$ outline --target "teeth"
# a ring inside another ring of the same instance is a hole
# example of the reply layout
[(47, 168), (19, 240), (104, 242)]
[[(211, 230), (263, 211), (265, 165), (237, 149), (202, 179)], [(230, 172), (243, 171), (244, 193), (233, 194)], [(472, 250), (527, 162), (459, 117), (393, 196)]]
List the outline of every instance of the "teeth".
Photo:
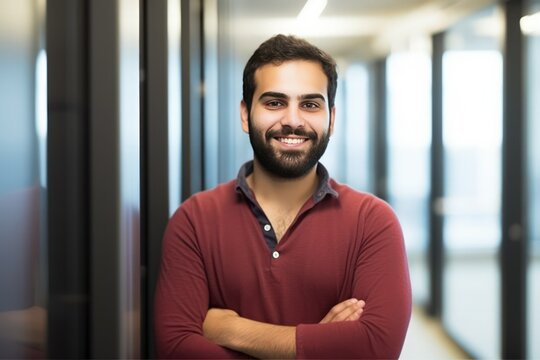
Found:
[(286, 144), (299, 144), (304, 142), (306, 140), (302, 138), (279, 138), (279, 141)]

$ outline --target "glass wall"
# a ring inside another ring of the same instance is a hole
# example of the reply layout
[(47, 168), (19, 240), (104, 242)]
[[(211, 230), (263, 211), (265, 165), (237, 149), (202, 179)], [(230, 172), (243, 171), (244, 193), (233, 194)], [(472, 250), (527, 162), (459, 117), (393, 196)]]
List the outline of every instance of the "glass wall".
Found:
[(181, 160), (182, 137), (181, 120), (181, 51), (180, 47), (181, 41), (181, 7), (180, 0), (167, 0), (168, 54), (168, 98), (168, 116), (169, 120), (168, 135), (168, 145), (169, 149), (168, 154), (169, 162), (168, 160), (169, 176), (168, 180), (169, 186), (169, 214), (172, 215), (179, 205), (181, 197), (181, 181), (182, 177)]
[(320, 160), (328, 170), (332, 177), (340, 182), (346, 183), (357, 190), (368, 191), (372, 190), (371, 186), (370, 169), (371, 164), (369, 160), (371, 144), (370, 123), (369, 89), (370, 83), (369, 69), (365, 64), (358, 62), (349, 64), (338, 64), (338, 86), (335, 99), (336, 115), (334, 126), (334, 132), (330, 139), (327, 150)]
[(500, 226), (502, 118), (502, 57), (499, 40), (502, 20), (497, 7), (491, 7), (462, 21), (448, 30), (445, 39), (443, 59), (443, 132), (445, 188), (443, 206), (444, 218), (443, 235), (445, 248), (443, 302), (443, 321), (446, 328), (468, 351), (480, 358), (498, 358), (500, 351), (500, 278), (497, 253), (500, 245)]
[(140, 156), (139, 71), (139, 34), (140, 30), (139, 19), (139, 0), (119, 0), (119, 84), (120, 88), (119, 99), (120, 119), (119, 117), (120, 136), (119, 140), (120, 172), (120, 212), (119, 216), (120, 222), (119, 260), (120, 271), (119, 275), (121, 288), (120, 293), (120, 351), (121, 357), (130, 358), (136, 358), (140, 356), (140, 314), (141, 307), (140, 296), (140, 169)]
[[(213, 136), (218, 140), (214, 143), (210, 142), (211, 138), (205, 139), (206, 143), (215, 146), (204, 149), (209, 153), (217, 152), (217, 161), (216, 165), (218, 170), (217, 179), (212, 185), (235, 178), (240, 166), (246, 161), (252, 158), (252, 152), (248, 137), (241, 129), (240, 116), (240, 102), (242, 98), (242, 75), (243, 67), (251, 54), (255, 49), (257, 42), (264, 40), (264, 36), (242, 29), (239, 23), (231, 20), (241, 15), (245, 6), (250, 4), (243, 1), (223, 0), (217, 0), (217, 49), (217, 67), (212, 70), (217, 70), (217, 89), (218, 95), (217, 108), (219, 112), (218, 134), (213, 135), (210, 128), (209, 136)], [(215, 40), (209, 38), (208, 43), (213, 44)]]
[(372, 144), (370, 120), (372, 111), (369, 104), (370, 100), (369, 91), (372, 80), (369, 71), (369, 67), (362, 63), (350, 63), (343, 75), (345, 80), (342, 86), (344, 89), (344, 102), (338, 110), (338, 112), (343, 112), (345, 116), (342, 118), (345, 134), (342, 163), (344, 167), (341, 181), (345, 182), (350, 186), (358, 190), (367, 191), (373, 191), (373, 185), (371, 182), (371, 164), (370, 160)]
[(367, 191), (372, 191), (371, 174), (370, 170), (371, 164), (369, 160), (371, 146), (370, 119), (371, 113), (369, 91), (371, 80), (368, 66), (361, 62), (338, 64), (338, 86), (335, 99), (336, 115), (334, 126), (334, 132), (330, 140), (327, 150), (320, 160), (328, 170), (332, 177), (338, 181), (345, 183), (358, 190)]
[(47, 278), (47, 264), (46, 213), (45, 150), (47, 122), (46, 115), (46, 62), (44, 48), (45, 1), (26, 0), (18, 1), (1, 0), (0, 6), (0, 113), (0, 358), (46, 358)]
[(429, 43), (428, 39), (418, 39), (418, 47), (392, 53), (387, 59), (387, 105), (388, 127), (388, 187), (389, 201), (395, 210), (402, 224), (408, 254), (414, 303), (426, 303), (428, 299), (428, 273), (426, 260), (428, 232), (428, 212), (430, 177), (431, 113), (431, 65)]
[(540, 310), (538, 306), (540, 302), (540, 220), (540, 173), (540, 144), (538, 140), (538, 134), (540, 134), (540, 104), (538, 100), (540, 96), (540, 40), (540, 0), (530, 1), (526, 12), (528, 17), (521, 20), (522, 29), (526, 36), (526, 92), (527, 96), (526, 106), (528, 155), (527, 163), (528, 173), (528, 200), (529, 248), (527, 318), (528, 324), (527, 353), (529, 358), (533, 359), (540, 358)]

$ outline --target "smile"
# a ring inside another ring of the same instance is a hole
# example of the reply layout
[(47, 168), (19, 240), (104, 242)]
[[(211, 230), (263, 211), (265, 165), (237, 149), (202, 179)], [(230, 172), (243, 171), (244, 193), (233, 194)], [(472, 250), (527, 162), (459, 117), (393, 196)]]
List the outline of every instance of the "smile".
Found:
[(296, 145), (304, 143), (304, 142), (308, 140), (305, 138), (292, 138), (284, 137), (281, 137), (277, 138), (277, 140), (282, 143), (289, 145)]

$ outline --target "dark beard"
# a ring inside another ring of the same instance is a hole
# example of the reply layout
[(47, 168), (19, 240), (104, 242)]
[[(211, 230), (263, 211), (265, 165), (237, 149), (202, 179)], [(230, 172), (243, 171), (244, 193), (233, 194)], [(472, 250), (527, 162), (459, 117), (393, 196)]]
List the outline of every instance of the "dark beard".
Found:
[[(329, 133), (325, 133), (320, 140), (315, 132), (307, 132), (302, 128), (298, 128), (294, 130), (289, 126), (285, 126), (279, 131), (274, 130), (264, 134), (253, 127), (251, 117), (248, 118), (249, 131), (249, 137), (254, 152), (254, 156), (262, 166), (270, 173), (278, 177), (291, 179), (301, 177), (307, 174), (318, 162), (326, 150), (330, 137)], [(278, 152), (270, 146), (270, 141), (277, 136), (286, 136), (291, 134), (308, 137), (314, 145), (306, 152), (298, 150), (287, 150)]]

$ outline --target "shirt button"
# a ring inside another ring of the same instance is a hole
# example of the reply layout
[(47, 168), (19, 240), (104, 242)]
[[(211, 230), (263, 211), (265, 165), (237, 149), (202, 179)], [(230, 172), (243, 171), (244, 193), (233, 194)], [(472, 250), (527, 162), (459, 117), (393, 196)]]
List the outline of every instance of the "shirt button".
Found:
[(278, 251), (274, 251), (272, 254), (273, 258), (275, 259), (279, 258), (280, 255)]
[(266, 231), (270, 231), (271, 230), (271, 226), (269, 224), (265, 224), (267, 225), (264, 225), (264, 230)]

